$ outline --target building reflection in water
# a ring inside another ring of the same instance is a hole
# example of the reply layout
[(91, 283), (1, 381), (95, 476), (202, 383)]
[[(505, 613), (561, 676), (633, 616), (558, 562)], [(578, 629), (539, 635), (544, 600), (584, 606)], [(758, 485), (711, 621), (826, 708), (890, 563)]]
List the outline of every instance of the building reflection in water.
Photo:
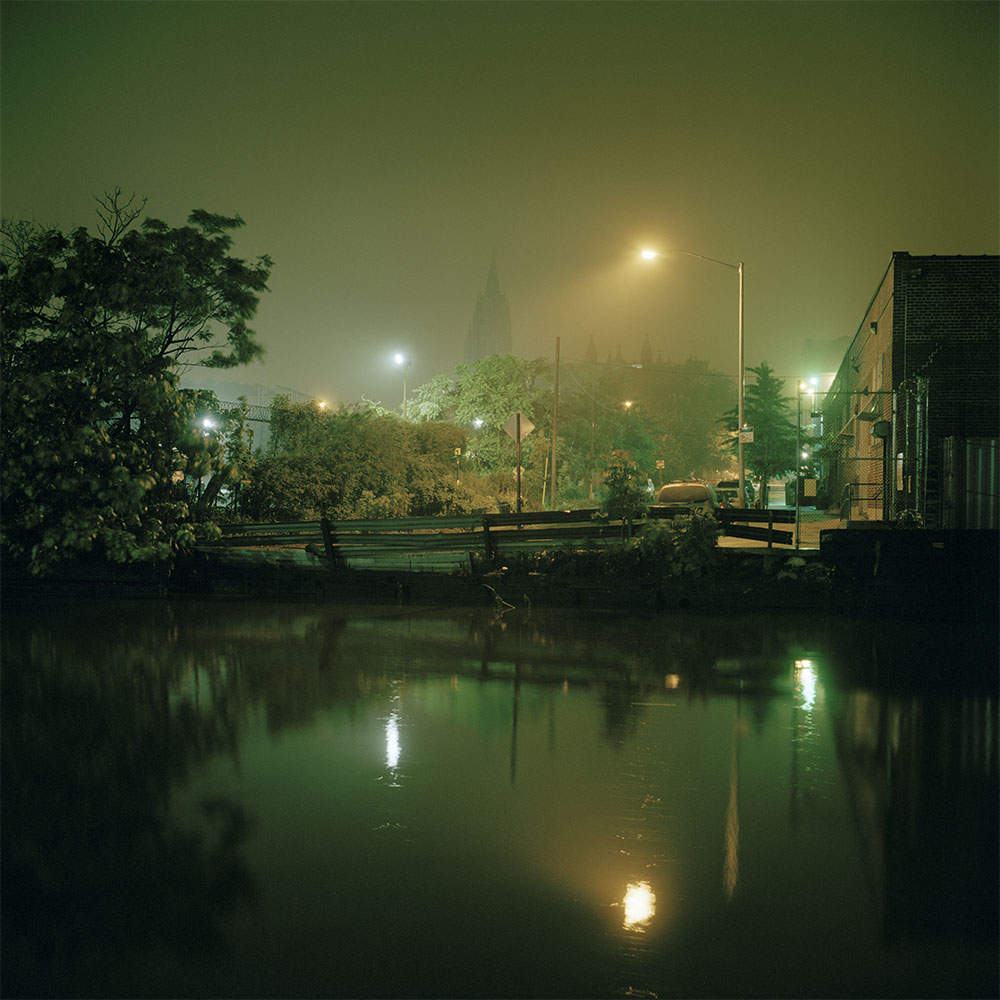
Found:
[(834, 699), (832, 709), (839, 756), (857, 823), (863, 862), (882, 912), (882, 931), (887, 942), (975, 939), (995, 941), (998, 930), (998, 889), (997, 702), (993, 695), (954, 695), (942, 690), (936, 697), (887, 694), (855, 689)]

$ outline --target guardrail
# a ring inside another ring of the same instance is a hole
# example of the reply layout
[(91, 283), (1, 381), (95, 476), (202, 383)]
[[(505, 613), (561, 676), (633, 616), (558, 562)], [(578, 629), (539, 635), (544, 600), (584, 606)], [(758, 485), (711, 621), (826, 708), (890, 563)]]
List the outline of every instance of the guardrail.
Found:
[[(364, 569), (448, 572), (470, 567), (477, 556), (489, 562), (514, 553), (554, 548), (579, 549), (620, 543), (626, 531), (622, 521), (605, 521), (595, 509), (512, 514), (479, 514), (380, 519), (223, 525), (221, 539), (202, 547), (225, 548), (301, 547), (327, 560), (331, 566)], [(794, 521), (794, 512), (728, 508), (715, 511), (726, 535), (778, 544), (792, 544), (792, 532), (775, 529), (774, 524)], [(683, 509), (650, 507), (648, 519), (669, 518), (690, 512)], [(642, 521), (634, 523), (633, 530), (641, 531)]]
[(621, 541), (622, 523), (599, 520), (597, 510), (582, 510), (511, 514), (454, 515), (372, 520), (315, 521), (295, 523), (223, 525), (221, 539), (207, 547), (277, 547), (295, 545), (326, 557), (331, 566), (348, 568), (447, 572), (470, 567), (475, 555), (489, 561), (517, 551), (533, 551), (543, 547), (562, 546), (572, 549)]

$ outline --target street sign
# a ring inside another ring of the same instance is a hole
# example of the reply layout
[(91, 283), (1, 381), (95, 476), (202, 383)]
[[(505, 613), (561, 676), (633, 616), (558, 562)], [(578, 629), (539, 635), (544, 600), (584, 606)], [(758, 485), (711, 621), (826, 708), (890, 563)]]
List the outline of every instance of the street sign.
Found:
[(665, 461), (661, 459), (656, 461), (656, 467), (659, 471), (665, 468)]
[(504, 431), (513, 439), (517, 446), (517, 465), (515, 469), (515, 475), (517, 483), (517, 514), (520, 515), (522, 510), (522, 496), (521, 481), (524, 470), (521, 465), (521, 443), (525, 437), (532, 432), (536, 426), (519, 411), (513, 414), (503, 426)]
[(752, 443), (754, 440), (754, 432), (752, 427), (744, 426), (739, 433), (739, 441), (742, 443)]
[[(516, 443), (520, 443), (523, 439), (535, 429), (535, 425), (524, 415), (520, 413), (515, 413), (503, 424), (503, 429)], [(520, 431), (520, 437), (518, 437), (518, 426)]]

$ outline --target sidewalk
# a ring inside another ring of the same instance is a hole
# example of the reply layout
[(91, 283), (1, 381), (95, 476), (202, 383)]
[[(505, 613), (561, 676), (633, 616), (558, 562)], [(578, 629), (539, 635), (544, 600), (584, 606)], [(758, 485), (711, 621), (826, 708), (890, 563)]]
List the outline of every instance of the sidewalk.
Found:
[[(818, 549), (820, 542), (820, 530), (840, 527), (844, 525), (836, 515), (810, 507), (800, 507), (799, 512), (799, 549)], [(720, 536), (718, 543), (720, 547), (759, 548), (767, 548), (767, 542), (748, 539)], [(794, 540), (795, 524), (780, 524), (775, 527), (785, 530), (791, 531)], [(792, 545), (779, 544), (772, 547), (787, 550), (794, 547), (794, 541)], [(781, 510), (795, 509), (780, 505), (772, 505), (772, 509)]]

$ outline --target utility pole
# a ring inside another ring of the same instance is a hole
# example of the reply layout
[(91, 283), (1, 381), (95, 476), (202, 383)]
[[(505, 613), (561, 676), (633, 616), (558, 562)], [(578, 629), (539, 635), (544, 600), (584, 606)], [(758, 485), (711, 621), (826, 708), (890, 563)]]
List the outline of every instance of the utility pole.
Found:
[(560, 340), (558, 336), (556, 340), (555, 361), (554, 391), (552, 437), (551, 477), (550, 510), (556, 510), (557, 461), (557, 434), (558, 412), (559, 386)]

